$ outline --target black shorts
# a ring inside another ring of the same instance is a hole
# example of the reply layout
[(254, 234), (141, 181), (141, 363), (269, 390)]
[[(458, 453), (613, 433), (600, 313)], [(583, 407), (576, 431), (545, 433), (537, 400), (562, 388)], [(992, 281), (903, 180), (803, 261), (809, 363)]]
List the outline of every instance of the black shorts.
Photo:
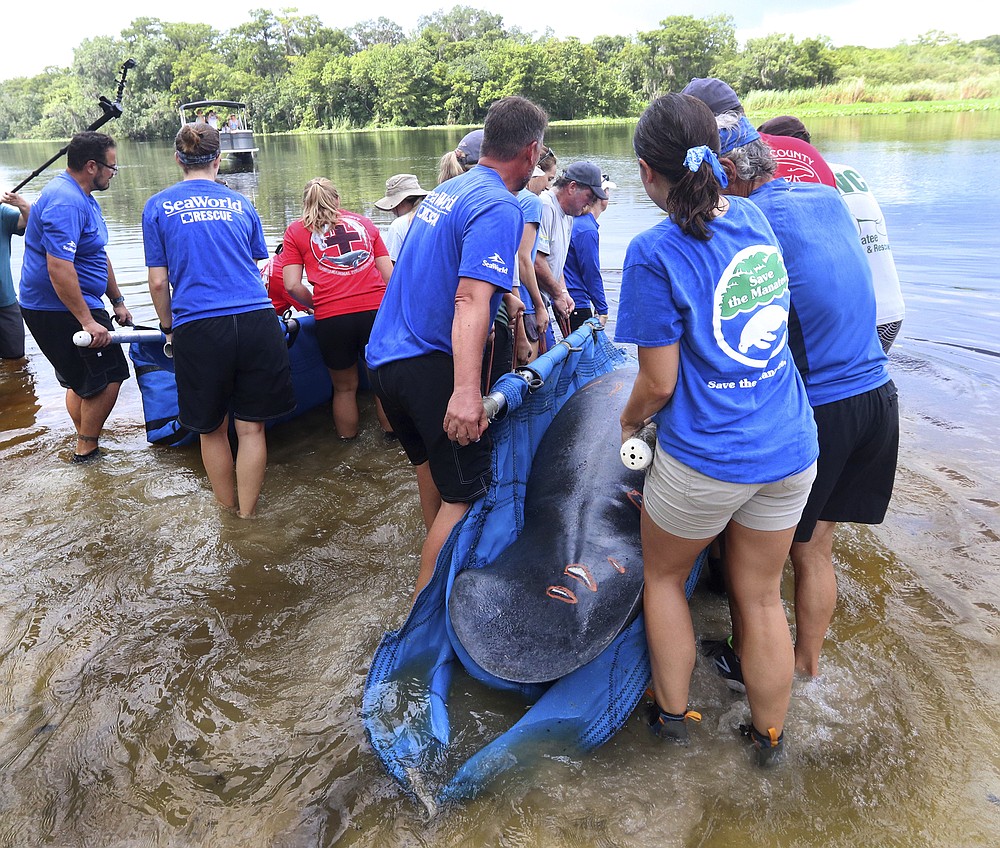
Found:
[(478, 442), (463, 447), (449, 439), (443, 428), (444, 417), (454, 389), (454, 370), (452, 356), (437, 352), (418, 357), (391, 362), (369, 372), (374, 390), (382, 402), (383, 409), (411, 463), (416, 466), (428, 461), (432, 477), (444, 501), (451, 503), (470, 503), (485, 495), (492, 478), (491, 465), (492, 442), (487, 431)]
[(795, 542), (810, 541), (817, 521), (878, 524), (883, 521), (892, 493), (896, 468), (899, 436), (898, 395), (892, 380), (882, 386), (865, 393), (813, 408), (819, 439), (817, 475), (794, 537)]
[(176, 327), (172, 338), (179, 407), (178, 421), (185, 427), (197, 433), (213, 433), (222, 423), (228, 413), (243, 421), (266, 421), (280, 417), (294, 410), (295, 398), (291, 380), (287, 347), (276, 312), (269, 306), (264, 309), (233, 315), (194, 320)]
[[(80, 398), (89, 398), (102, 392), (109, 384), (125, 382), (130, 376), (127, 360), (120, 344), (114, 343), (106, 347), (97, 349), (76, 347), (71, 339), (82, 327), (74, 315), (67, 311), (53, 311), (22, 308), (21, 314), (33, 337), (44, 355), (54, 368), (57, 380), (62, 387), (73, 390)], [(90, 311), (93, 319), (109, 330), (113, 330), (112, 320), (103, 309), (95, 309)]]
[(582, 307), (573, 310), (570, 314), (569, 319), (569, 324), (571, 332), (575, 331), (589, 319), (593, 317), (593, 310), (588, 307)]
[(377, 310), (366, 311), (319, 319), (315, 322), (316, 338), (326, 367), (331, 370), (343, 370), (356, 366), (367, 345)]

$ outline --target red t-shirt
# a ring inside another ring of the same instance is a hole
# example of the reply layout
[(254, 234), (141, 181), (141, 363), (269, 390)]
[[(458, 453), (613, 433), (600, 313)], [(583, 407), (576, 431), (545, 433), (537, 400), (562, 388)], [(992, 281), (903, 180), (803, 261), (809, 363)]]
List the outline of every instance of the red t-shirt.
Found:
[(800, 139), (788, 136), (776, 136), (761, 133), (761, 137), (769, 146), (778, 166), (775, 176), (784, 178), (790, 182), (798, 181), (820, 183), (836, 188), (836, 182), (833, 172), (820, 153), (810, 144)]
[(306, 307), (291, 298), (284, 286), (282, 272), (284, 261), (282, 252), (271, 257), (261, 268), (261, 276), (267, 289), (269, 297), (275, 310), (281, 315), (289, 309), (301, 312), (306, 311)]
[(312, 287), (315, 315), (318, 319), (378, 309), (387, 286), (375, 264), (375, 257), (388, 256), (388, 252), (377, 227), (364, 216), (341, 210), (338, 225), (322, 235), (315, 235), (306, 230), (301, 221), (293, 222), (285, 232), (282, 256), (284, 265), (302, 265)]

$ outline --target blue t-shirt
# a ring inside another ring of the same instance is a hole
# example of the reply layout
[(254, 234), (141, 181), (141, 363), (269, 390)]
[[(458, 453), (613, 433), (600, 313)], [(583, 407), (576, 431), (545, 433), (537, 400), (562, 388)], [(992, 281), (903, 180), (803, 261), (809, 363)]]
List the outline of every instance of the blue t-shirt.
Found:
[(511, 290), (517, 250), (523, 228), (523, 215), (515, 196), (510, 193), (495, 170), (479, 165), (467, 173), (446, 181), (422, 201), (412, 222), (374, 323), (366, 353), (368, 366), (376, 368), (390, 362), (438, 351), (453, 354), (451, 338), (454, 315), (454, 300), (460, 277), (482, 280), (497, 287), (491, 299), (491, 323), (495, 317), (503, 293)]
[(10, 306), (16, 302), (17, 298), (15, 293), (11, 271), (11, 236), (17, 232), (17, 226), (20, 219), (20, 211), (8, 205), (0, 205), (0, 308)]
[(103, 309), (102, 296), (106, 293), (108, 274), (108, 261), (105, 247), (108, 241), (108, 229), (96, 199), (86, 193), (68, 173), (62, 171), (47, 185), (33, 205), (27, 224), (19, 296), (20, 304), (26, 308), (47, 311), (68, 311), (52, 286), (47, 267), (47, 255), (72, 262), (76, 270), (84, 300), (90, 309)]
[[(541, 221), (542, 207), (540, 197), (526, 187), (516, 195), (524, 217), (524, 226), (535, 224), (535, 236), (530, 257), (533, 264), (537, 253), (539, 237), (539, 226)], [(525, 306), (525, 314), (535, 314), (534, 300), (524, 288), (521, 293), (521, 299)], [(515, 279), (519, 280), (519, 266), (515, 262)]]
[(247, 198), (212, 180), (183, 180), (150, 198), (145, 205), (142, 220), (146, 267), (167, 267), (171, 289), (172, 324), (177, 326), (193, 320), (237, 314), (272, 307), (255, 261), (269, 257), (259, 216)]
[(608, 310), (600, 264), (599, 245), (599, 224), (592, 214), (588, 213), (575, 219), (564, 271), (564, 277), (568, 291), (578, 309), (588, 307), (592, 304), (596, 315), (607, 315)]
[(538, 226), (540, 225), (542, 213), (542, 203), (540, 197), (525, 187), (516, 197), (524, 216), (524, 224), (536, 224), (536, 234), (531, 256), (533, 262), (537, 253), (539, 236), (538, 235)]
[(876, 303), (869, 262), (859, 241), (855, 221), (836, 190), (825, 185), (776, 179), (755, 190), (750, 199), (762, 210), (777, 237), (788, 272), (791, 295), (790, 345), (813, 407), (833, 402), (873, 390), (889, 381), (888, 362), (876, 332)]
[(816, 429), (805, 389), (787, 346), (789, 297), (788, 278), (775, 237), (762, 214), (750, 201), (732, 196), (728, 212), (710, 223), (713, 238), (706, 242), (684, 234), (669, 218), (634, 238), (626, 251), (616, 332), (616, 339), (650, 349), (680, 343), (677, 390), (656, 417), (659, 445), (678, 460), (712, 478), (733, 483), (771, 483), (806, 469), (818, 456)]

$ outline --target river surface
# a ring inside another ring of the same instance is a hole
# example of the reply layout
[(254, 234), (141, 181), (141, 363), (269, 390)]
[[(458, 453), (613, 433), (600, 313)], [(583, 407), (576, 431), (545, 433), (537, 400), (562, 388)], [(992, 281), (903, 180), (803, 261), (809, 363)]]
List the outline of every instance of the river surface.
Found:
[[(769, 774), (752, 769), (728, 729), (746, 710), (701, 660), (693, 678), (692, 705), (706, 716), (687, 750), (653, 746), (637, 715), (605, 748), (585, 757), (552, 759), (501, 780), (476, 800), (427, 820), (384, 773), (365, 741), (359, 710), (368, 663), (383, 632), (399, 626), (407, 611), (422, 532), (413, 476), (398, 448), (382, 442), (368, 398), (363, 399), (363, 435), (352, 445), (338, 442), (327, 410), (315, 411), (270, 433), (269, 467), (257, 520), (241, 521), (216, 509), (196, 450), (148, 447), (135, 380), (128, 381), (106, 431), (104, 460), (82, 468), (69, 463), (73, 431), (51, 370), (29, 338), (29, 361), (0, 367), (0, 846), (622, 846), (994, 846), (1000, 843), (1000, 343), (1000, 220), (992, 209), (1000, 187), (1000, 114), (815, 120), (810, 125), (816, 145), (833, 161), (850, 163), (864, 175), (881, 202), (903, 283), (908, 315), (889, 359), (901, 396), (902, 436), (895, 495), (883, 526), (841, 529), (835, 551), (842, 595), (818, 680), (797, 682), (788, 720), (790, 759)], [(438, 130), (261, 139), (257, 172), (227, 178), (257, 204), (271, 246), (298, 213), (303, 183), (323, 174), (339, 185), (345, 206), (389, 223), (372, 205), (390, 174), (409, 171), (433, 187), (437, 159), (463, 132)], [(620, 185), (601, 223), (602, 261), (614, 306), (628, 239), (661, 217), (640, 188), (627, 127), (553, 128), (547, 138), (563, 161), (592, 158)], [(144, 199), (180, 176), (165, 143), (121, 144), (120, 173), (100, 200), (111, 228), (110, 254), (136, 320), (155, 321), (146, 287), (139, 221)], [(466, 757), (520, 716), (518, 706), (457, 676), (452, 699), (457, 746)], [(0, 144), (0, 187), (11, 187), (56, 151), (57, 143)], [(692, 600), (697, 631), (711, 638), (727, 628), (724, 600), (700, 590)], [(24, 192), (32, 200), (54, 171), (32, 182)], [(23, 248), (14, 238), (15, 280)]]

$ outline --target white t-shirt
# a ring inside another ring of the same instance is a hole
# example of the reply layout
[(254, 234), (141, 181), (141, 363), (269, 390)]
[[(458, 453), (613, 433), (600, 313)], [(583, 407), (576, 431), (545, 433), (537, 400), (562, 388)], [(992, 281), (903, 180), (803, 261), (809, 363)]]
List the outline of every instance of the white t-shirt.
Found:
[(861, 241), (866, 253), (871, 271), (876, 299), (876, 322), (878, 326), (902, 320), (905, 312), (899, 277), (893, 258), (882, 210), (863, 177), (853, 168), (846, 165), (829, 163), (835, 175), (837, 188), (855, 220)]
[(540, 196), (542, 207), (538, 238), (538, 252), (546, 255), (550, 269), (555, 280), (561, 280), (569, 248), (574, 219), (563, 211), (552, 189), (546, 189)]
[(413, 217), (412, 213), (408, 213), (394, 219), (389, 226), (385, 240), (390, 259), (395, 263), (398, 259), (399, 253)]

